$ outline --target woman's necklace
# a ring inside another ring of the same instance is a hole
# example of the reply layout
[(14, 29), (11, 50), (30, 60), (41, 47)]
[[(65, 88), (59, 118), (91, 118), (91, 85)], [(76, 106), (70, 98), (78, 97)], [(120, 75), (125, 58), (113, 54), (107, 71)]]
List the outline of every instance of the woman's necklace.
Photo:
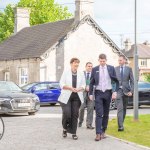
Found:
[(77, 75), (77, 71), (75, 72), (72, 71), (72, 75), (75, 75), (73, 76)]

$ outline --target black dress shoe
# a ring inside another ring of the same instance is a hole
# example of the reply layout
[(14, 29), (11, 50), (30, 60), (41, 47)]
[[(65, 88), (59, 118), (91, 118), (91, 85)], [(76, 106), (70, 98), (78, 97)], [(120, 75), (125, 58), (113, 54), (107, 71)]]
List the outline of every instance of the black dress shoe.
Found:
[(118, 132), (123, 131), (124, 131), (124, 130), (123, 126), (122, 128), (118, 128)]
[(67, 131), (65, 130), (64, 129), (62, 135), (65, 139), (67, 136)]
[(93, 128), (90, 124), (88, 127), (87, 125), (87, 129), (94, 129), (94, 126)]
[(77, 140), (78, 138), (78, 136), (74, 134), (72, 136), (73, 140)]

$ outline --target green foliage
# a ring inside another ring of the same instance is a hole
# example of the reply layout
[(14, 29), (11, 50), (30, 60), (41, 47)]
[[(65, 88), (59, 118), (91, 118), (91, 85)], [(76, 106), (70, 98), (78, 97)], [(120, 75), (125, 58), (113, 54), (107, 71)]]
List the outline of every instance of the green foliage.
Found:
[(5, 12), (0, 12), (0, 42), (6, 39), (13, 33), (14, 27), (14, 12), (12, 7), (10, 6), (12, 5), (7, 5), (4, 11)]
[[(70, 18), (72, 15), (72, 14), (68, 12), (68, 8), (67, 7), (63, 7), (55, 2), (54, 0), (20, 0), (16, 6), (17, 7), (23, 7), (30, 8), (30, 23), (31, 27), (33, 25), (41, 24), (49, 22), (53, 22)], [(12, 6), (8, 4), (3, 13), (0, 10), (0, 42), (1, 42), (6, 39), (13, 33), (14, 27), (14, 10)]]
[(147, 73), (147, 74), (142, 75), (144, 76), (144, 81), (149, 82), (150, 82), (150, 74)]
[(122, 139), (132, 142), (142, 145), (150, 147), (150, 121), (149, 117), (150, 119), (150, 114), (146, 114), (148, 115), (140, 115), (139, 117), (139, 121), (135, 121), (134, 122), (133, 117), (129, 116), (126, 117), (124, 125), (125, 127), (125, 131), (123, 132), (118, 132), (117, 119), (113, 119), (110, 121), (109, 121), (107, 133), (108, 134), (116, 137)]
[(35, 25), (44, 23), (49, 22), (53, 22), (55, 21), (67, 19), (72, 16), (68, 11), (68, 9), (67, 7), (63, 7), (60, 5), (54, 2), (54, 0), (20, 0), (19, 4), (18, 2), (18, 7), (26, 7), (30, 8), (31, 11), (30, 16), (31, 16), (30, 23), (31, 25)]

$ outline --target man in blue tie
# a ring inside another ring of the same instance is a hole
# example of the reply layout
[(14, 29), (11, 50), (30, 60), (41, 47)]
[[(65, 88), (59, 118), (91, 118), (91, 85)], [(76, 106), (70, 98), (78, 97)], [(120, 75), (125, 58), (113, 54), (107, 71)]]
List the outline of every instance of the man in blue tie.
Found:
[(79, 127), (81, 127), (84, 119), (84, 112), (85, 108), (87, 108), (87, 112), (86, 123), (87, 129), (94, 129), (93, 125), (92, 127), (93, 119), (94, 103), (94, 101), (89, 100), (89, 87), (91, 74), (92, 68), (93, 66), (91, 62), (87, 62), (86, 64), (84, 73), (86, 81), (86, 87), (84, 93), (84, 103), (81, 105), (79, 113)]
[[(107, 128), (109, 115), (109, 110), (111, 99), (113, 98), (115, 99), (117, 95), (116, 91), (117, 92), (119, 88), (119, 83), (117, 79), (116, 74), (114, 67), (106, 64), (107, 59), (105, 54), (100, 54), (99, 57), (99, 65), (93, 68), (92, 71), (91, 75), (90, 86), (89, 90), (90, 100), (93, 100), (93, 96), (95, 96), (95, 101), (96, 119), (96, 136), (95, 141), (98, 141), (105, 138), (105, 132)], [(112, 83), (116, 84), (115, 85), (113, 91), (112, 90)], [(94, 93), (93, 91), (94, 89)]]
[(115, 69), (118, 81), (119, 81), (119, 89), (117, 93), (117, 100), (116, 98), (117, 110), (118, 126), (118, 131), (124, 131), (124, 127), (123, 125), (126, 114), (126, 109), (128, 102), (128, 97), (133, 95), (134, 87), (134, 81), (132, 69), (130, 67), (126, 66), (126, 59), (124, 55), (120, 55), (118, 60), (119, 64), (120, 65), (115, 68)]

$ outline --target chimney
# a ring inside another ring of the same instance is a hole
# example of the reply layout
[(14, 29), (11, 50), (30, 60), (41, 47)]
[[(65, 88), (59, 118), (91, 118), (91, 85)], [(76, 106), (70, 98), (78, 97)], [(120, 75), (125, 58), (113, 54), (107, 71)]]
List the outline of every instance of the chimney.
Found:
[(131, 48), (131, 43), (130, 39), (126, 39), (125, 43), (124, 41), (125, 45), (125, 51), (129, 51)]
[(26, 27), (29, 27), (31, 25), (29, 23), (30, 13), (28, 8), (15, 8), (14, 12), (15, 14), (15, 21), (14, 32), (15, 34), (21, 30)]
[(146, 40), (143, 44), (150, 47), (150, 43), (147, 41)]
[(94, 0), (75, 0), (76, 9), (75, 12), (75, 19), (77, 22), (84, 18), (86, 15), (91, 15), (89, 16), (94, 17), (94, 11), (93, 13), (94, 5)]

